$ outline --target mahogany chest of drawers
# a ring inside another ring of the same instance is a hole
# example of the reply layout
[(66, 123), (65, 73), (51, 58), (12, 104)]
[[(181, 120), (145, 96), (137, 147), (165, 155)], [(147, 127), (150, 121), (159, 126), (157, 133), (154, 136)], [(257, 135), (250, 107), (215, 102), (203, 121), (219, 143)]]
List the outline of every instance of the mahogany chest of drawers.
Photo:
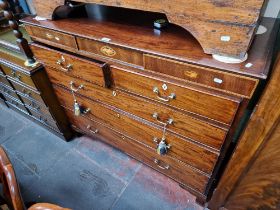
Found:
[[(262, 23), (267, 27), (268, 31), (262, 35), (257, 35), (250, 51), (248, 60), (240, 64), (226, 64), (216, 61), (210, 56), (205, 54), (195, 39), (187, 32), (173, 25), (162, 31), (157, 31), (136, 17), (128, 23), (119, 17), (89, 18), (73, 18), (52, 21), (48, 20), (38, 21), (32, 18), (23, 19), (26, 29), (34, 41), (31, 47), (38, 61), (42, 62), (62, 107), (63, 107), (74, 130), (92, 136), (96, 136), (175, 180), (183, 187), (196, 195), (199, 200), (205, 201), (209, 199), (225, 163), (224, 159), (229, 155), (230, 147), (236, 135), (236, 131), (248, 105), (255, 94), (258, 87), (267, 77), (271, 61), (272, 47), (275, 37), (274, 22), (270, 19), (264, 19)], [(151, 20), (158, 17), (150, 16)]]
[[(42, 65), (38, 63), (32, 67), (28, 67), (24, 65), (25, 59), (23, 55), (16, 49), (18, 47), (12, 47), (14, 43), (5, 44), (4, 39), (2, 39), (0, 49), (0, 85), (1, 101), (5, 103), (10, 108), (20, 113), (51, 131), (58, 136), (64, 139), (72, 139), (73, 133), (65, 116), (63, 109), (60, 107), (47, 76)], [(12, 34), (11, 31), (7, 31), (10, 40), (14, 41), (15, 37), (11, 38)]]

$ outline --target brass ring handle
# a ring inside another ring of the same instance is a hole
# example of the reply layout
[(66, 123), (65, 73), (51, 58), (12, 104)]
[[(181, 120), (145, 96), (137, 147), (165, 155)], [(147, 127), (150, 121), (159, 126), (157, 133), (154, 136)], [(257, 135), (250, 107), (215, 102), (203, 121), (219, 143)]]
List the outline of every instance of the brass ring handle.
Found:
[(92, 130), (91, 131), (91, 126), (89, 125), (88, 124), (87, 128), (90, 132), (94, 134), (98, 133), (98, 129)]
[(171, 167), (168, 165), (163, 166), (161, 165), (159, 160), (158, 159), (154, 159), (154, 162), (160, 169), (167, 170)]
[(73, 92), (78, 92), (79, 90), (84, 88), (84, 86), (82, 83), (79, 87), (78, 85), (78, 88), (73, 87), (75, 86), (75, 85), (73, 81), (70, 82), (70, 87)]
[(174, 120), (171, 118), (170, 118), (165, 122), (161, 121), (159, 118), (159, 114), (155, 112), (155, 114), (154, 112), (152, 116), (155, 120), (156, 119), (157, 122), (163, 125), (169, 125), (173, 124)]
[(157, 98), (162, 101), (166, 102), (170, 102), (172, 100), (176, 98), (176, 94), (175, 93), (171, 93), (170, 95), (166, 97), (162, 97), (160, 94), (159, 89), (156, 87), (154, 87), (153, 90), (154, 93), (157, 94)]
[(73, 64), (68, 64), (65, 66), (64, 64), (66, 61), (64, 57), (65, 56), (61, 56), (61, 58), (56, 61), (58, 62), (56, 62), (60, 67), (62, 71), (67, 72), (73, 69)]

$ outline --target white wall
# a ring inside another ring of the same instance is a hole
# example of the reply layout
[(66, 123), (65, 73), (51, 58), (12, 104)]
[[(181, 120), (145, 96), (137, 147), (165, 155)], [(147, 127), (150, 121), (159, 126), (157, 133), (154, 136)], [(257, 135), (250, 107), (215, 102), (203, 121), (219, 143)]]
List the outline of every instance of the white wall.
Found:
[(269, 17), (277, 17), (278, 13), (280, 9), (280, 0), (269, 0), (266, 12), (265, 12), (264, 16)]

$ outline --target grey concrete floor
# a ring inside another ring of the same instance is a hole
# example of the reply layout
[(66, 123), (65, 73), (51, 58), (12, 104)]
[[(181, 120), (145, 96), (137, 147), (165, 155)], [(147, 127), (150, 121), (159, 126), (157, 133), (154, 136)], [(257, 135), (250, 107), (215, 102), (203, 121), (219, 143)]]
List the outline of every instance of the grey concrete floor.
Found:
[(76, 210), (89, 210), (93, 209), (102, 210), (112, 209), (117, 210), (174, 210), (191, 210), (204, 209), (195, 203), (195, 197), (186, 191), (180, 188), (177, 183), (144, 165), (114, 148), (98, 140), (87, 137), (83, 137), (77, 138), (68, 143), (63, 141), (48, 131), (12, 110), (0, 105), (0, 144), (4, 147), (8, 154), (14, 167), (23, 197), (26, 203), (42, 202), (47, 202), (56, 204)]

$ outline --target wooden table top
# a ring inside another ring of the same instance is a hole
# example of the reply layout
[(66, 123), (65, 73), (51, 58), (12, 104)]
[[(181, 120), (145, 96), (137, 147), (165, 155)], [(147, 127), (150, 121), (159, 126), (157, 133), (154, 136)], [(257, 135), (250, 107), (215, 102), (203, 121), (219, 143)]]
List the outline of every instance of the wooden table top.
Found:
[[(144, 52), (162, 56), (184, 62), (217, 69), (224, 71), (228, 71), (259, 78), (266, 79), (268, 74), (278, 26), (276, 19), (270, 18), (263, 18), (261, 24), (267, 28), (267, 32), (261, 35), (256, 35), (253, 41), (250, 49), (248, 53), (248, 60), (239, 64), (227, 64), (217, 61), (210, 55), (205, 54), (197, 40), (188, 32), (182, 28), (175, 25), (171, 24), (166, 28), (160, 31), (153, 28), (153, 21), (158, 19), (166, 17), (161, 14), (143, 12), (141, 11), (130, 10), (111, 8), (112, 11), (91, 15), (88, 17), (80, 17), (55, 20), (48, 20), (38, 21), (31, 17), (28, 17), (22, 20), (23, 23), (30, 24), (82, 37), (96, 40), (100, 40), (105, 37), (111, 39), (110, 43), (138, 50)], [(250, 68), (246, 67), (248, 63), (252, 64)]]

